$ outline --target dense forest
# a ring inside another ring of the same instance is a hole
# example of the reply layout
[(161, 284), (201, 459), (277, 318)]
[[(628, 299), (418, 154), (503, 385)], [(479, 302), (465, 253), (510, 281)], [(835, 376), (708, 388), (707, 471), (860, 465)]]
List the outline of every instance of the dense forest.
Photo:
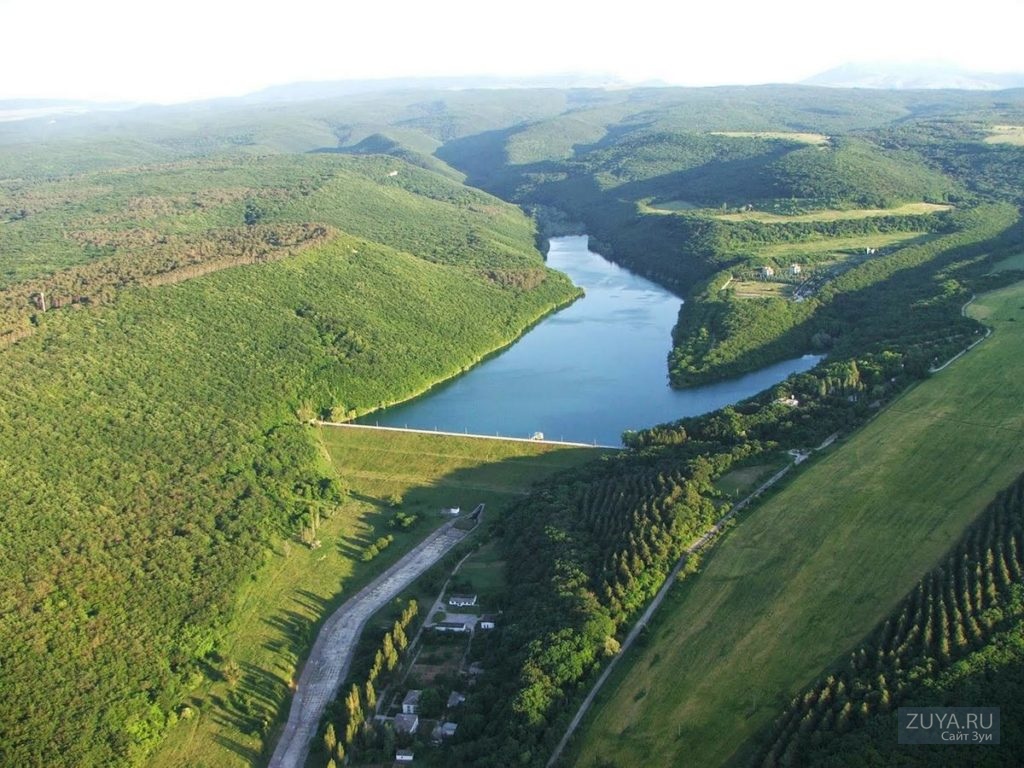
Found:
[[(15, 320), (30, 330), (2, 351), (5, 391), (0, 410), (0, 507), (3, 511), (4, 582), (0, 592), (4, 712), (0, 720), (0, 762), (9, 765), (137, 765), (175, 719), (186, 694), (216, 668), (217, 651), (240, 584), (258, 570), (270, 545), (306, 525), (311, 514), (332, 515), (343, 494), (299, 421), (319, 415), (344, 416), (415, 394), (510, 341), (520, 330), (575, 294), (567, 279), (543, 269), (528, 219), (496, 200), (392, 159), (317, 158), (217, 161), (217, 174), (228, 189), (247, 178), (246, 187), (218, 197), (208, 164), (182, 161), (169, 168), (132, 169), (87, 189), (89, 203), (67, 203), (45, 179), (34, 187), (39, 209), (2, 228), (0, 238), (39, 255), (33, 270), (12, 256), (16, 271), (6, 289)], [(171, 284), (148, 279), (206, 265), (192, 253), (230, 261), (225, 268)], [(287, 259), (240, 247), (241, 266), (223, 243), (232, 232), (286, 251)], [(68, 205), (63, 217), (75, 238), (32, 222)], [(316, 241), (296, 250), (284, 237), (284, 232), (312, 232)], [(45, 287), (46, 312), (32, 296)], [(90, 301), (58, 301), (68, 295), (92, 297)], [(31, 195), (23, 188), (8, 193), (19, 200)], [(194, 203), (216, 197), (218, 207)], [(18, 228), (39, 227), (32, 238)]]

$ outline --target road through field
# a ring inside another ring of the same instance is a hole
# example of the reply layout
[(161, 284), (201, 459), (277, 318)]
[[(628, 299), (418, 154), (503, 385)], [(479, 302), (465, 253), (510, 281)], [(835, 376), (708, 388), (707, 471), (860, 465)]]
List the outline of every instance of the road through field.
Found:
[(391, 567), (340, 607), (324, 624), (301, 674), (286, 725), (269, 764), (270, 768), (301, 768), (304, 764), (319, 723), (327, 705), (334, 699), (347, 672), (356, 643), (367, 620), (465, 537), (466, 533), (453, 527), (454, 521), (438, 529)]

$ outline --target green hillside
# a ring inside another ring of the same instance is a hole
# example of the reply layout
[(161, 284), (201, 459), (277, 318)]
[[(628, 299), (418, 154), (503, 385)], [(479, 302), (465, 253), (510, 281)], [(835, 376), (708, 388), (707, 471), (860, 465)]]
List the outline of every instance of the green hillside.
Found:
[(1019, 285), (979, 298), (974, 313), (995, 327), (994, 335), (955, 364), (900, 398), (847, 442), (799, 474), (785, 488), (751, 512), (706, 559), (700, 575), (675, 589), (651, 627), (649, 640), (613, 678), (582, 737), (576, 765), (672, 765), (683, 759), (698, 766), (740, 762), (751, 755), (759, 732), (771, 724), (788, 702), (838, 658), (843, 659), (943, 557), (999, 490), (1010, 484), (1024, 465), (1020, 403), (1022, 395), (1016, 363), (1024, 352), (1024, 337), (1017, 326), (1024, 289)]
[[(216, 668), (237, 591), (262, 564), (270, 547), (343, 502), (343, 490), (296, 418), (363, 411), (410, 396), (462, 370), (574, 295), (568, 280), (543, 269), (528, 220), (508, 205), (392, 159), (320, 158), (227, 159), (77, 178), (78, 202), (45, 181), (17, 194), (41, 201), (28, 215), (1, 229), (40, 261), (29, 268), (33, 278), (57, 268), (51, 281), (85, 267), (111, 271), (104, 299), (29, 312), (27, 334), (1, 351), (6, 395), (0, 408), (0, 501), (5, 580), (0, 591), (4, 712), (0, 719), (0, 763), (91, 766), (139, 763), (179, 712), (187, 693)], [(125, 269), (176, 242), (189, 241), (202, 256), (226, 228), (282, 227), (309, 220), (346, 227), (364, 238), (331, 230), (321, 242), (279, 259), (260, 259), (168, 285), (150, 284)], [(62, 237), (60, 227), (81, 227), (110, 245), (82, 247)], [(14, 281), (5, 290), (28, 304), (30, 283)]]

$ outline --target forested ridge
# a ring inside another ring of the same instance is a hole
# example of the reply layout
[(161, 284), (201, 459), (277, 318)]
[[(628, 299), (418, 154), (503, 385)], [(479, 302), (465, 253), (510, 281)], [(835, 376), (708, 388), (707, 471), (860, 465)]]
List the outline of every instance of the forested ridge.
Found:
[[(42, 203), (0, 233), (24, 252), (38, 252), (37, 276), (8, 284), (9, 303), (32, 332), (2, 350), (5, 390), (0, 406), (0, 496), (4, 579), (0, 594), (0, 689), (7, 704), (0, 719), (0, 761), (7, 765), (138, 765), (176, 717), (187, 694), (207, 675), (219, 675), (218, 648), (240, 584), (257, 573), (268, 549), (308, 525), (313, 515), (332, 515), (344, 496), (300, 421), (319, 415), (341, 417), (415, 394), (513, 339), (519, 331), (575, 294), (567, 280), (542, 268), (528, 220), (507, 205), (392, 159), (320, 158), (288, 164), (281, 158), (220, 160), (222, 184), (244, 175), (249, 184), (210, 207), (193, 203), (213, 197), (204, 163), (123, 172), (133, 200), (146, 187), (146, 202), (122, 208), (118, 189), (78, 210), (91, 236), (69, 239), (32, 219), (48, 215)], [(241, 265), (167, 285), (148, 284), (170, 259), (175, 270), (190, 269), (191, 242), (200, 253)], [(236, 259), (219, 238), (227, 231), (267, 245)], [(289, 246), (288, 231), (316, 235), (301, 252)], [(31, 298), (42, 286), (47, 294), (46, 312)], [(286, 191), (273, 191), (281, 173), (290, 174)], [(80, 262), (46, 277), (48, 266)], [(37, 226), (38, 242), (16, 228)], [(309, 172), (308, 196), (296, 177)], [(90, 301), (62, 302), (67, 295), (93, 297)], [(288, 258), (261, 258), (282, 247)]]

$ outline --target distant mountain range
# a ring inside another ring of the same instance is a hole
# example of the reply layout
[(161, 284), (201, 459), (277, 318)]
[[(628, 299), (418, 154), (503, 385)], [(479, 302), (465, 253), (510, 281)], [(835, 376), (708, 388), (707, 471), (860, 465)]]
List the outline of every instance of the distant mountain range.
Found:
[(1024, 72), (1012, 73), (982, 73), (969, 71), (952, 64), (940, 62), (858, 62), (844, 64), (815, 75), (802, 81), (802, 84), (844, 88), (902, 89), (944, 89), (995, 90), (1024, 87)]
[(529, 76), (444, 76), (301, 82), (272, 86), (240, 97), (238, 101), (253, 103), (272, 101), (300, 101), (335, 98), (345, 96), (392, 91), (528, 88), (614, 88), (636, 86), (609, 74), (565, 73), (561, 74)]

